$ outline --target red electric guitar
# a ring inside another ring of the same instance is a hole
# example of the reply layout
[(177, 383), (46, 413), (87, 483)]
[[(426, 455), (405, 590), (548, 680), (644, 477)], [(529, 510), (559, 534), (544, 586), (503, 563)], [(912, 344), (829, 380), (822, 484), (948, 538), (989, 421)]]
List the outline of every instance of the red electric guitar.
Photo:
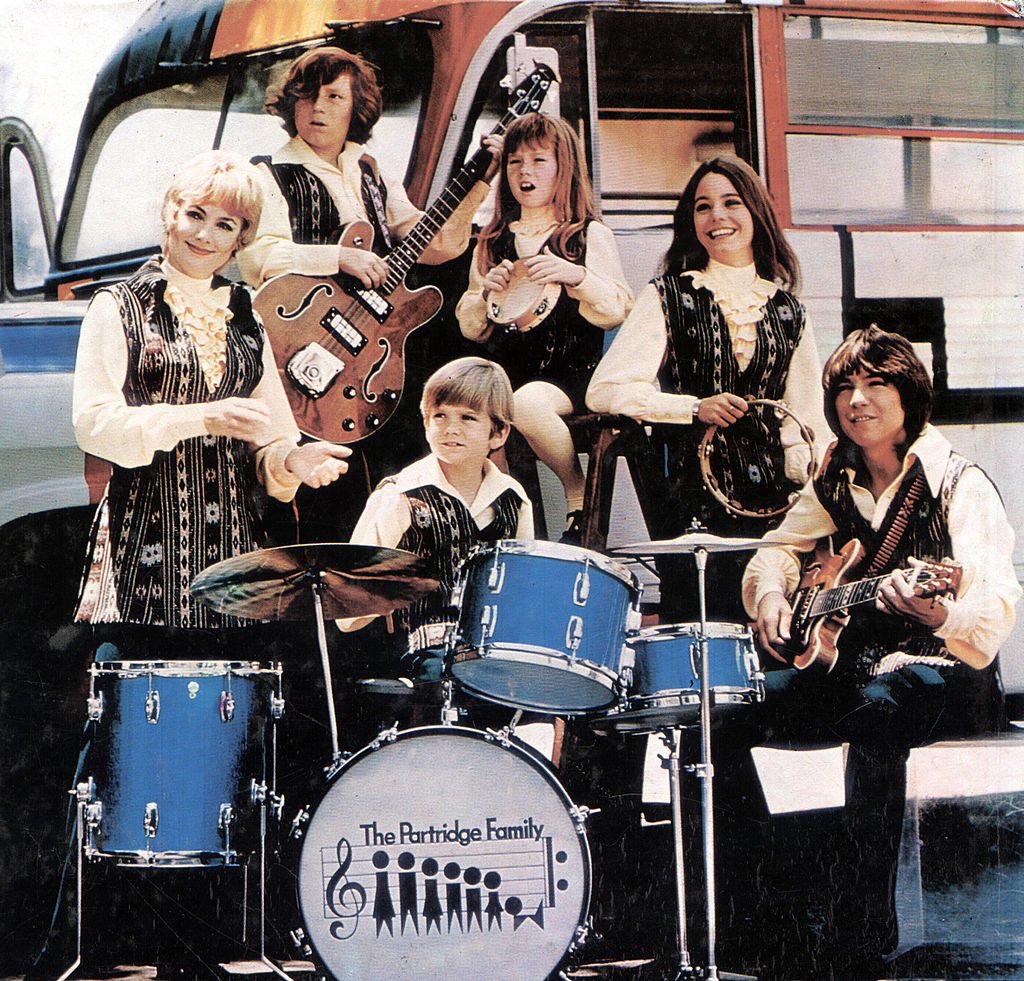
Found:
[[(288, 273), (271, 279), (258, 290), (253, 307), (262, 318), (297, 425), (309, 436), (342, 443), (355, 442), (382, 427), (396, 410), (405, 384), (405, 344), (407, 336), (435, 316), (442, 304), (442, 293), (433, 285), (410, 291), (405, 284), (406, 275), (491, 162), (490, 151), (480, 148), (462, 168), (404, 239), (384, 257), (390, 271), (384, 285), (372, 289), (345, 275), (320, 278)], [(512, 94), (510, 107), (489, 135), (502, 135), (514, 118), (539, 109), (556, 76), (549, 66), (540, 63)], [(370, 250), (374, 234), (369, 222), (356, 222), (346, 228), (340, 244)]]
[[(849, 608), (875, 599), (881, 585), (891, 573), (857, 581), (845, 582), (848, 574), (862, 562), (865, 553), (860, 541), (852, 539), (835, 555), (827, 539), (805, 563), (800, 585), (790, 598), (793, 613), (790, 642), (775, 651), (801, 670), (810, 666), (830, 672), (837, 661), (837, 639), (849, 620)], [(962, 570), (959, 564), (949, 562), (927, 563), (909, 568), (915, 595), (922, 597), (955, 596), (960, 586)]]

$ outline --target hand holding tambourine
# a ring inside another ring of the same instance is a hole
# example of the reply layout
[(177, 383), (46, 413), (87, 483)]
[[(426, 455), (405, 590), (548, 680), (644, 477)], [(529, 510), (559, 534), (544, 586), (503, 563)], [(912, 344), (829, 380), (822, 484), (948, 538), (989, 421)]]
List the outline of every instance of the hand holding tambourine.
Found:
[(504, 260), (489, 271), (483, 282), (488, 321), (518, 332), (528, 332), (542, 322), (558, 302), (563, 285), (578, 286), (586, 275), (586, 268), (555, 255), (548, 246), (535, 256), (514, 261)]

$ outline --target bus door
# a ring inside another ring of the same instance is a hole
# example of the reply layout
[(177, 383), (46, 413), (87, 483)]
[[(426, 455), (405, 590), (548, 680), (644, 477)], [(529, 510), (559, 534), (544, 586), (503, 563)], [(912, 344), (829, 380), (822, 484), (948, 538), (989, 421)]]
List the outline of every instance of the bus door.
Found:
[(504, 93), (499, 84), (513, 62), (528, 67), (531, 50), (540, 61), (556, 53), (560, 83), (555, 111), (574, 124), (583, 141), (603, 220), (615, 230), (627, 277), (636, 290), (651, 278), (669, 242), (672, 211), (690, 175), (701, 161), (722, 152), (735, 153), (759, 166), (752, 12), (742, 8), (607, 7), (595, 4), (561, 7), (518, 25), (497, 46), (472, 100), (480, 109), (455, 158), (462, 159), (471, 142), (488, 130), (504, 108)]

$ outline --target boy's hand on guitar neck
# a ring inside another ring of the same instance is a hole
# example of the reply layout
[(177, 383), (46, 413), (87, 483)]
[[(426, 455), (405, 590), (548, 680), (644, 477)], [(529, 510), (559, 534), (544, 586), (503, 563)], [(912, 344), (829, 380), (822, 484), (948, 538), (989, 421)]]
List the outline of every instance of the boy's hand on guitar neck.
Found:
[(365, 287), (369, 289), (381, 286), (387, 279), (389, 272), (389, 267), (383, 259), (368, 249), (356, 248), (340, 244), (338, 261), (339, 265), (339, 272), (347, 274), (358, 280)]
[(920, 590), (916, 584), (916, 571), (927, 564), (912, 557), (908, 560), (911, 568), (894, 571), (879, 588), (875, 603), (877, 609), (895, 615), (912, 619), (934, 630), (942, 626), (948, 617), (947, 607), (934, 595), (920, 595)]
[(759, 641), (763, 650), (768, 651), (775, 659), (790, 665), (792, 658), (781, 653), (791, 639), (790, 629), (793, 613), (792, 607), (785, 595), (780, 592), (775, 591), (764, 594), (757, 609), (756, 629)]

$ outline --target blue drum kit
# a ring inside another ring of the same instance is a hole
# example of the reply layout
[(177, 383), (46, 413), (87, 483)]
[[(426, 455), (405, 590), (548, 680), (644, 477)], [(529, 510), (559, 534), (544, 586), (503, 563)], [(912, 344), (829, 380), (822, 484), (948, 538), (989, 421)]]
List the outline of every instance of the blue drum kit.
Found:
[[(78, 930), (81, 950), (82, 859), (146, 868), (260, 865), (260, 959), (273, 975), (291, 977), (265, 951), (268, 826), (275, 821), (300, 843), (296, 872), (301, 925), (293, 935), (324, 977), (338, 979), (542, 979), (566, 976), (560, 968), (588, 937), (592, 864), (585, 826), (589, 810), (570, 801), (551, 762), (515, 734), (522, 712), (572, 717), (605, 731), (662, 736), (670, 751), (679, 930), (679, 977), (721, 977), (714, 962), (714, 882), (710, 746), (712, 713), (735, 712), (764, 697), (751, 631), (737, 624), (699, 622), (642, 628), (639, 580), (622, 560), (582, 548), (539, 541), (505, 540), (477, 548), (462, 565), (454, 595), (455, 620), (448, 634), (442, 689), (448, 693), (438, 725), (386, 729), (354, 755), (340, 752), (324, 620), (393, 611), (438, 587), (418, 557), (398, 550), (354, 545), (301, 545), (256, 551), (211, 566), (193, 582), (193, 595), (221, 612), (263, 620), (315, 621), (324, 677), (331, 744), (325, 791), (316, 806), (289, 819), (275, 782), (277, 726), (287, 725), (281, 665), (252, 662), (103, 662), (92, 665), (87, 706), (91, 743), (85, 778), (72, 791), (78, 806)], [(689, 727), (701, 731), (702, 759), (693, 769), (703, 780), (709, 964), (695, 969), (687, 951), (678, 774), (680, 734)], [(667, 552), (694, 554), (704, 610), (703, 568), (711, 551), (762, 546), (762, 542), (694, 533), (666, 542), (643, 542), (615, 550), (631, 562)], [(510, 724), (500, 731), (460, 725), (451, 705), (452, 691), (516, 710)]]

